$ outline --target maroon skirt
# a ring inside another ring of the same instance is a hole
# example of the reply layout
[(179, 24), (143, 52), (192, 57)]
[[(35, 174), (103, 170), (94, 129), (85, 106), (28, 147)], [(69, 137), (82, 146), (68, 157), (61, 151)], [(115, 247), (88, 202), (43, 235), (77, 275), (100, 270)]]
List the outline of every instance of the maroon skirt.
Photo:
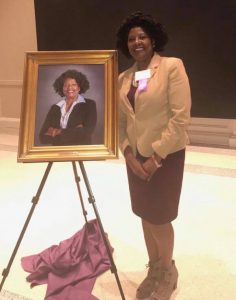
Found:
[[(184, 149), (168, 155), (162, 162), (162, 167), (157, 170), (149, 182), (143, 180), (136, 176), (127, 164), (127, 170), (132, 209), (135, 214), (147, 221), (154, 224), (164, 224), (173, 221), (177, 216), (180, 196), (181, 192), (183, 175), (185, 156), (185, 149)], [(143, 162), (148, 159), (138, 154), (137, 159)]]

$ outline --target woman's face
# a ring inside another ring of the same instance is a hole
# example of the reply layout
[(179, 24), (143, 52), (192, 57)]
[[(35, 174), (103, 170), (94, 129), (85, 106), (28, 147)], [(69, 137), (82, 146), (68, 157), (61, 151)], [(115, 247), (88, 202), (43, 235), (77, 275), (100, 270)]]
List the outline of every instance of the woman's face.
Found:
[(153, 44), (151, 39), (141, 27), (134, 27), (129, 31), (128, 38), (128, 47), (130, 54), (138, 63), (149, 64), (150, 61), (153, 55)]
[(64, 82), (63, 88), (63, 92), (66, 98), (66, 99), (75, 100), (78, 96), (80, 89), (80, 88), (75, 79), (69, 78), (67, 78)]

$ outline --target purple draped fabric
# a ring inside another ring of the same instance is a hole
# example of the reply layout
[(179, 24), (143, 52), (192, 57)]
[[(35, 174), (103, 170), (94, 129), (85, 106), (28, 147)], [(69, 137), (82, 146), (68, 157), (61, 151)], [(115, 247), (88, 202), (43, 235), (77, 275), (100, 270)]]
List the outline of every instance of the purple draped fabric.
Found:
[(38, 254), (27, 256), (21, 259), (22, 266), (25, 271), (31, 273), (27, 278), (27, 281), (31, 283), (31, 287), (42, 284), (47, 284), (47, 289), (45, 299), (50, 300), (92, 300), (99, 299), (91, 294), (97, 276), (109, 269), (111, 265), (103, 239), (100, 230), (97, 220), (91, 220), (79, 231), (70, 238), (63, 241), (58, 245), (54, 245), (50, 247)]

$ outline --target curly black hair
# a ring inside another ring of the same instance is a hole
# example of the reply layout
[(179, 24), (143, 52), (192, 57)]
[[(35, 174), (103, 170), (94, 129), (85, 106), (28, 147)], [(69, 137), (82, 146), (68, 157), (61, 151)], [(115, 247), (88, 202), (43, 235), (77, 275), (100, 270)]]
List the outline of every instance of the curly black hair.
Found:
[(86, 92), (89, 88), (89, 82), (86, 76), (82, 73), (76, 70), (71, 69), (73, 70), (68, 70), (63, 73), (54, 81), (53, 85), (55, 92), (59, 94), (62, 97), (64, 97), (63, 88), (64, 83), (66, 79), (71, 78), (71, 79), (75, 79), (80, 88), (80, 93), (82, 94)]
[(168, 41), (168, 36), (164, 29), (162, 24), (155, 21), (151, 15), (140, 12), (134, 12), (124, 20), (118, 30), (116, 35), (117, 39), (116, 44), (117, 49), (121, 51), (126, 57), (130, 58), (131, 56), (129, 52), (127, 43), (128, 41), (128, 35), (131, 29), (135, 27), (141, 27), (149, 37), (154, 43), (154, 47), (153, 50), (157, 52), (163, 51), (164, 47)]

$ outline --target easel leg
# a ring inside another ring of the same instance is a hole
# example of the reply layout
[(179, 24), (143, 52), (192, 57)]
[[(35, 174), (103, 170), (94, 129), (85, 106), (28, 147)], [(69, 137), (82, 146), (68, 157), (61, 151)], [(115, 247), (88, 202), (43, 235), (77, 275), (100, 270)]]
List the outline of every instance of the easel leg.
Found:
[(17, 253), (19, 247), (24, 236), (26, 230), (33, 214), (35, 208), (38, 203), (40, 195), (45, 184), (47, 178), (52, 166), (52, 162), (49, 162), (46, 170), (43, 177), (37, 192), (36, 194), (37, 195), (33, 197), (32, 202), (33, 203), (29, 213), (25, 222), (22, 230), (16, 244), (12, 254), (8, 263), (7, 268), (4, 269), (2, 273), (3, 278), (2, 279), (0, 286), (0, 291), (1, 291), (5, 281), (10, 271), (11, 266)]
[(118, 276), (117, 269), (114, 262), (110, 248), (104, 231), (100, 216), (99, 215), (96, 205), (94, 196), (93, 196), (89, 181), (87, 176), (83, 162), (84, 161), (78, 161), (82, 174), (87, 190), (89, 197), (88, 199), (89, 201), (92, 205), (96, 216), (102, 236), (109, 258), (111, 265), (111, 272), (114, 273), (117, 283), (120, 293), (122, 300), (125, 300), (125, 298), (121, 284)]
[(85, 208), (82, 195), (80, 187), (80, 176), (79, 178), (75, 162), (73, 161), (72, 163), (73, 169), (75, 180), (77, 187), (77, 188), (79, 195), (81, 205), (83, 213), (84, 219), (85, 217), (85, 222), (88, 223), (87, 216), (87, 210), (86, 212)]

